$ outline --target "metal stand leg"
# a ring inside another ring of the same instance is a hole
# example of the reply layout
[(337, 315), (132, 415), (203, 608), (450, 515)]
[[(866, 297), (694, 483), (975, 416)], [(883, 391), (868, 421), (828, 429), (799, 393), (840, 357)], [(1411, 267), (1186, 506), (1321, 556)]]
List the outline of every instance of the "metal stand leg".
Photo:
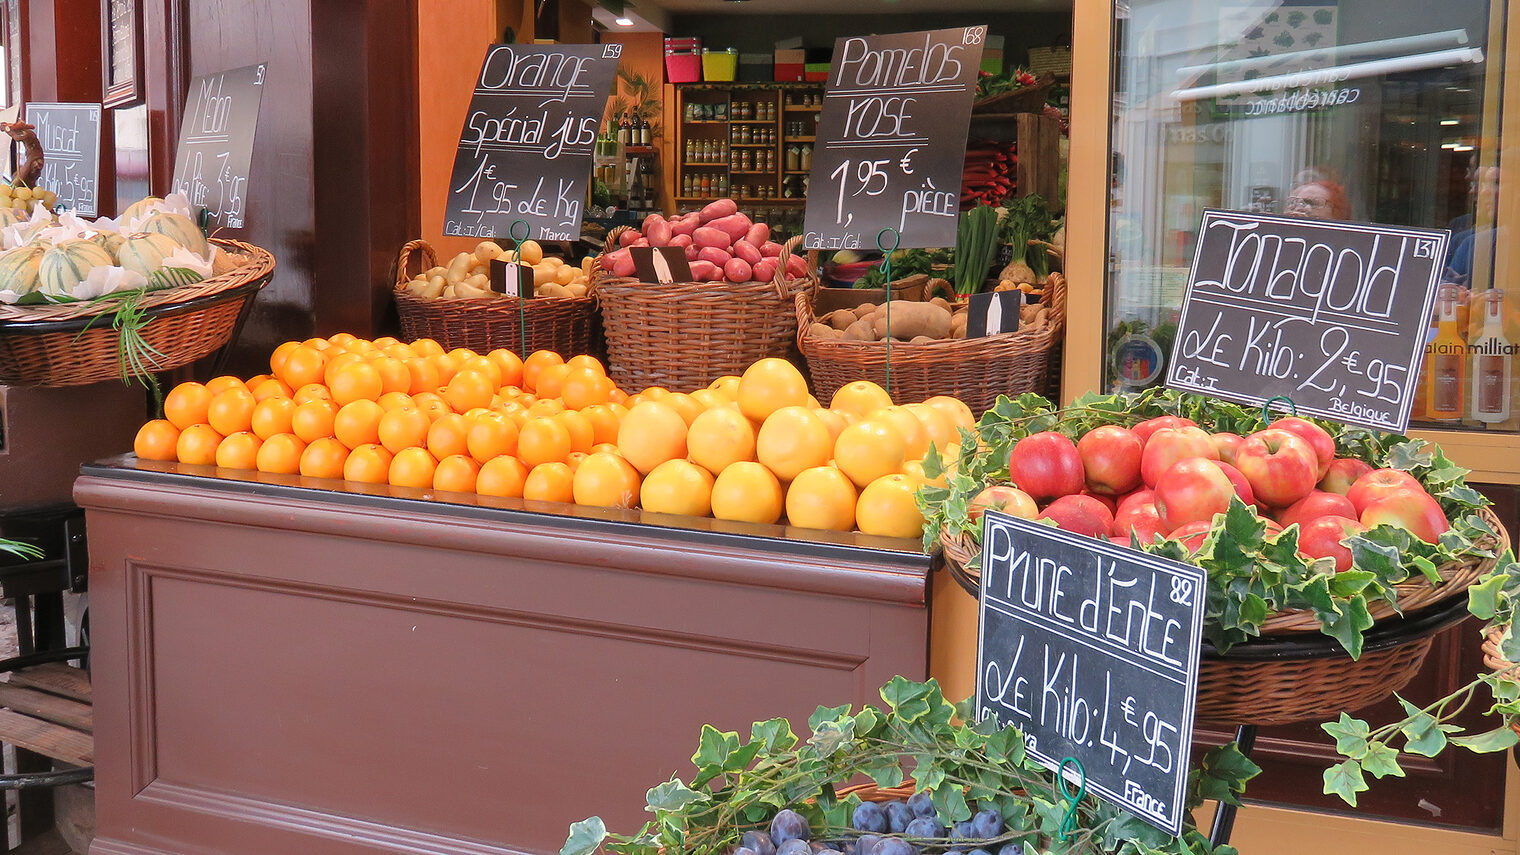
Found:
[[(1221, 802), (1218, 806), (1211, 831), (1210, 838), (1211, 846), (1217, 847), (1230, 841), (1238, 807)], [(1242, 754), (1249, 757), (1253, 749), (1258, 727), (1254, 725), (1242, 725), (1237, 728), (1236, 741)]]

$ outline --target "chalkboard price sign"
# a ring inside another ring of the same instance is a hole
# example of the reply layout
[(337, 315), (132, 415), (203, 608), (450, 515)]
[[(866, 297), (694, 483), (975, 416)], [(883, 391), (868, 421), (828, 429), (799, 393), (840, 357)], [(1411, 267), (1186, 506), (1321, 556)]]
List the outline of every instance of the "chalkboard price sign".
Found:
[(574, 240), (579, 238), (596, 140), (621, 51), (621, 45), (534, 45), (500, 44), (488, 48), (461, 133), (446, 202), (444, 234), (487, 238), (508, 237), (511, 224), (518, 219), (528, 223), (528, 237), (537, 240)]
[(85, 217), (98, 216), (98, 184), (101, 132), (101, 107), (97, 104), (73, 103), (28, 103), (26, 107), (27, 122), (35, 126), (37, 136), (44, 152), (44, 166), (38, 184), (56, 195), (58, 206)]
[(193, 209), (207, 209), (211, 231), (221, 227), (242, 229), (245, 225), (248, 185), (257, 120), (266, 77), (266, 64), (260, 64), (196, 77), (190, 83), (175, 164), (172, 192), (186, 194)]
[(1177, 836), (1183, 824), (1201, 646), (1206, 577), (1203, 569), (992, 511), (984, 517), (976, 698), (978, 719), (994, 716), (1000, 725), (1017, 725), (1025, 735), (1027, 753), (1054, 772), (1068, 756), (1081, 761), (1090, 791)]
[(1205, 212), (1167, 376), (1169, 386), (1254, 405), (1281, 395), (1293, 401), (1299, 413), (1401, 434), (1407, 428), (1426, 331), (1450, 234), (1445, 231), (1211, 210)]
[(874, 249), (881, 229), (890, 228), (900, 233), (900, 247), (950, 247), (955, 241), (967, 132), (976, 81), (988, 28), (981, 26), (878, 36), (840, 38), (836, 41), (810, 173), (803, 246), (809, 249)]

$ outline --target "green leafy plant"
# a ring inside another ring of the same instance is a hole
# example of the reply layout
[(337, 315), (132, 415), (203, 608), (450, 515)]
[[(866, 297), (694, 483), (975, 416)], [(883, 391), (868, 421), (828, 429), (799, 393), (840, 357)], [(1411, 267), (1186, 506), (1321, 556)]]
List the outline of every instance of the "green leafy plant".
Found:
[(0, 554), (7, 554), (20, 558), (33, 560), (42, 558), (44, 554), (42, 550), (34, 545), (18, 541), (0, 538)]
[[(1315, 420), (1335, 437), (1338, 455), (1361, 458), (1372, 465), (1409, 471), (1441, 504), (1453, 526), (1434, 544), (1424, 543), (1399, 526), (1379, 525), (1348, 540), (1354, 566), (1339, 574), (1324, 560), (1309, 560), (1297, 552), (1298, 526), (1269, 536), (1264, 518), (1237, 500), (1225, 514), (1218, 515), (1202, 546), (1191, 556), (1179, 543), (1158, 537), (1151, 544), (1132, 540), (1132, 547), (1204, 567), (1210, 577), (1204, 636), (1221, 651), (1259, 635), (1262, 624), (1275, 612), (1291, 609), (1311, 611), (1325, 635), (1335, 638), (1353, 658), (1360, 657), (1363, 633), (1374, 624), (1368, 605), (1383, 600), (1398, 609), (1396, 585), (1421, 576), (1436, 585), (1440, 565), (1462, 557), (1493, 557), (1484, 544), (1496, 542), (1496, 532), (1478, 512), (1488, 501), (1464, 482), (1467, 471), (1450, 462), (1439, 449), (1419, 439)], [(945, 486), (924, 485), (917, 496), (925, 518), (924, 545), (930, 549), (943, 531), (980, 541), (980, 522), (970, 520), (969, 503), (986, 485), (1008, 483), (1007, 456), (1016, 441), (1039, 431), (1054, 430), (1074, 439), (1103, 424), (1131, 425), (1161, 415), (1183, 416), (1220, 432), (1248, 434), (1266, 426), (1259, 409), (1154, 387), (1135, 394), (1085, 395), (1064, 409), (1033, 393), (1000, 400), (981, 417), (974, 433), (962, 429), (957, 459), (946, 461), (935, 452), (924, 459), (925, 475), (932, 480), (944, 477)]]
[(975, 293), (981, 290), (997, 251), (998, 214), (995, 208), (985, 205), (979, 205), (961, 214), (954, 251), (955, 265), (950, 279), (957, 294), (964, 295)]
[[(890, 272), (893, 281), (920, 274), (932, 274), (934, 261), (929, 252), (923, 249), (896, 250), (891, 256), (891, 267)], [(884, 265), (879, 265), (870, 269), (853, 283), (853, 288), (877, 288), (884, 287), (886, 283), (886, 271)]]
[(620, 64), (618, 69), (614, 96), (609, 102), (606, 114), (612, 122), (620, 115), (637, 116), (648, 122), (651, 138), (661, 138), (663, 99), (660, 83), (643, 74)]
[[(655, 818), (631, 835), (610, 834), (599, 816), (574, 823), (560, 855), (589, 855), (602, 847), (619, 855), (725, 855), (747, 830), (763, 828), (781, 808), (801, 812), (819, 839), (859, 836), (849, 820), (860, 799), (855, 793), (840, 798), (835, 787), (864, 775), (881, 787), (897, 787), (911, 778), (920, 790), (929, 792), (940, 817), (952, 823), (970, 818), (978, 808), (997, 807), (1011, 829), (985, 846), (1013, 842), (1074, 855), (1183, 855), (1189, 853), (1236, 855), (1232, 846), (1213, 847), (1191, 823), (1177, 839), (1090, 795), (1075, 804), (1075, 831), (1057, 846), (1067, 809), (1056, 776), (1025, 755), (1024, 737), (1015, 726), (999, 728), (991, 718), (972, 727), (956, 721), (969, 721), (969, 704), (952, 707), (935, 681), (916, 683), (898, 676), (880, 690), (886, 708), (819, 707), (807, 722), (812, 736), (800, 739), (786, 718), (753, 723), (748, 739), (704, 725), (693, 761), (698, 773), (688, 783), (675, 777), (647, 791), (645, 803)], [(1209, 752), (1190, 774), (1189, 810), (1210, 798), (1238, 805), (1247, 781), (1261, 771), (1232, 743)], [(951, 841), (919, 839), (920, 844), (948, 845)]]

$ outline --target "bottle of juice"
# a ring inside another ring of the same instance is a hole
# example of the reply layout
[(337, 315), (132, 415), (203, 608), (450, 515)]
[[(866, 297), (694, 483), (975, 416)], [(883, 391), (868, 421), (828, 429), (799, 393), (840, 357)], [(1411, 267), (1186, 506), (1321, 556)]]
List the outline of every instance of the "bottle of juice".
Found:
[(1509, 420), (1511, 410), (1511, 389), (1513, 374), (1513, 347), (1503, 332), (1503, 290), (1491, 289), (1482, 297), (1483, 317), (1482, 332), (1470, 348), (1473, 354), (1472, 401), (1472, 418), (1481, 422), (1495, 424)]
[(1428, 347), (1425, 378), (1428, 385), (1426, 399), (1426, 418), (1436, 421), (1459, 421), (1464, 415), (1466, 360), (1466, 342), (1458, 318), (1458, 287), (1451, 284), (1444, 284), (1439, 287), (1437, 298), (1438, 333)]

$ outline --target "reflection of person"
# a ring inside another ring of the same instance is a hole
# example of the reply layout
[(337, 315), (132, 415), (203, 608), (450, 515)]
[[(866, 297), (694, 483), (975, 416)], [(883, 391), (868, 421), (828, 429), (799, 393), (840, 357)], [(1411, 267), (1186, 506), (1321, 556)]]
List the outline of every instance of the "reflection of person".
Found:
[(1499, 167), (1488, 167), (1478, 170), (1474, 192), (1475, 211), (1469, 228), (1453, 232), (1447, 273), (1449, 280), (1468, 285), (1472, 274), (1475, 254), (1485, 258), (1491, 258), (1495, 245), (1494, 222), (1497, 204), (1500, 178)]
[(1284, 211), (1287, 215), (1321, 219), (1348, 219), (1350, 215), (1350, 205), (1344, 190), (1338, 183), (1328, 180), (1315, 180), (1300, 184), (1292, 189), (1287, 197)]

